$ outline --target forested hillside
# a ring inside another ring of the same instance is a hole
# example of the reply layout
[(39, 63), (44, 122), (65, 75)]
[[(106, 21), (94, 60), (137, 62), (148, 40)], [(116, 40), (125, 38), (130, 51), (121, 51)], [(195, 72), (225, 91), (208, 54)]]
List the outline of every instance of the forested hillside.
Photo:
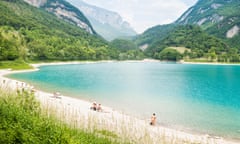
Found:
[(190, 58), (197, 58), (206, 57), (206, 58), (210, 57), (214, 59), (229, 51), (229, 48), (225, 43), (218, 39), (214, 37), (209, 35), (205, 32), (202, 31), (200, 27), (196, 26), (188, 25), (184, 26), (178, 26), (167, 35), (166, 38), (153, 42), (146, 51), (149, 55), (155, 58), (159, 58), (159, 54), (164, 48), (173, 46), (176, 47), (184, 47), (189, 49), (190, 51), (184, 53), (185, 58), (187, 56)]
[(202, 29), (208, 33), (217, 37), (220, 38), (227, 43), (232, 47), (240, 49), (240, 40), (239, 42), (240, 36), (240, 15), (239, 11), (240, 5), (240, 1), (238, 0), (210, 0), (212, 1), (199, 0), (194, 6), (189, 8), (175, 23), (176, 24), (192, 24), (199, 25)]
[(98, 35), (91, 34), (82, 29), (77, 26), (71, 24), (42, 9), (37, 8), (30, 5), (21, 0), (16, 1), (14, 0), (5, 0), (0, 2), (0, 15), (1, 19), (0, 24), (0, 61), (12, 60), (16, 60), (20, 59), (26, 61), (31, 60), (29, 61), (62, 60), (98, 60), (119, 59), (123, 60), (128, 59), (141, 59), (144, 57), (142, 52), (137, 50), (126, 51), (118, 50), (118, 47), (113, 47), (109, 45), (110, 44)]
[(110, 42), (110, 46), (116, 49), (120, 52), (119, 56), (119, 60), (123, 60), (127, 59), (132, 60), (140, 60), (144, 58), (145, 58), (145, 56), (142, 50), (138, 49), (136, 44), (133, 42), (129, 40), (120, 39), (116, 39)]
[(167, 36), (169, 32), (173, 30), (176, 25), (172, 24), (167, 24), (169, 25), (159, 25), (148, 29), (142, 34), (137, 36), (134, 40), (134, 41), (138, 46), (147, 45), (151, 45), (154, 41), (158, 40), (162, 40), (163, 39)]
[[(73, 25), (59, 17), (46, 11), (52, 4), (50, 4), (46, 7), (38, 8), (29, 5), (22, 0), (2, 0), (0, 3), (0, 61), (15, 60), (33, 61), (72, 60), (102, 60), (115, 59), (119, 60), (134, 59), (142, 59), (146, 57), (166, 60), (195, 59), (203, 59), (207, 61), (234, 62), (240, 62), (239, 49), (239, 33), (230, 38), (224, 38), (225, 28), (228, 29), (224, 24), (229, 24), (229, 19), (225, 19), (221, 21), (221, 32), (219, 29), (219, 24), (213, 25), (210, 29), (195, 25), (187, 25), (179, 23), (175, 23), (166, 25), (161, 25), (148, 29), (142, 34), (136, 37), (133, 42), (125, 40), (115, 40), (109, 43), (96, 34), (89, 33), (75, 25)], [(180, 48), (186, 49), (184, 53), (179, 53)], [(135, 48), (139, 46), (141, 50)], [(238, 20), (234, 20), (234, 27), (235, 23)], [(167, 47), (174, 47), (174, 49), (169, 48)]]
[[(96, 33), (89, 21), (80, 10), (73, 6), (69, 3), (64, 0), (44, 0), (47, 1), (39, 8), (42, 8), (51, 13), (52, 13), (58, 17), (64, 20), (79, 27), (92, 34), (96, 34)], [(24, 1), (28, 1), (30, 0), (26, 0)]]
[[(194, 59), (198, 59), (200, 58), (206, 61), (233, 62), (238, 62), (240, 59), (238, 52), (238, 50), (230, 46), (222, 40), (213, 36), (202, 30), (199, 26), (193, 25), (178, 25), (172, 24), (174, 25), (169, 25), (159, 26), (152, 28), (148, 30), (138, 37), (136, 38), (135, 42), (140, 46), (146, 44), (148, 45), (144, 51), (147, 56), (158, 59), (167, 60)], [(180, 48), (184, 48), (189, 49), (182, 53), (178, 53), (178, 46), (180, 50)], [(169, 47), (174, 47), (177, 49), (169, 49), (162, 51)], [(168, 56), (164, 55), (163, 57), (163, 53), (167, 54)]]
[(117, 51), (110, 48), (109, 47), (107, 42), (101, 38), (90, 34), (76, 26), (70, 24), (59, 19), (53, 15), (45, 11), (31, 6), (21, 0), (15, 1), (11, 0), (0, 1), (0, 15), (1, 19), (0, 24), (0, 52), (0, 60), (13, 60), (21, 58), (21, 59), (40, 60), (80, 60), (93, 59), (91, 60), (117, 58)]
[[(209, 61), (230, 62), (240, 62), (240, 58), (239, 54), (240, 50), (240, 17), (239, 13), (240, 1), (228, 0), (210, 0), (212, 1), (199, 0), (194, 6), (189, 8), (177, 21), (171, 24), (165, 25), (161, 25), (151, 28), (147, 30), (142, 34), (137, 37), (134, 41), (141, 49), (143, 49), (148, 56), (159, 59), (169, 59), (165, 56), (162, 56), (162, 52), (165, 48), (172, 47), (183, 47), (189, 49), (189, 50), (182, 54), (178, 53), (178, 49), (169, 49), (163, 53), (171, 53), (169, 55), (170, 59), (185, 59)], [(172, 58), (173, 54), (177, 57)]]

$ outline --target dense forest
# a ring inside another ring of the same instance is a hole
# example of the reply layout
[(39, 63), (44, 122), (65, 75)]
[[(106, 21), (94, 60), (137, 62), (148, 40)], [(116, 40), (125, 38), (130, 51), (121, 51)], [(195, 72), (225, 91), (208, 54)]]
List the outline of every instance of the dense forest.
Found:
[[(225, 0), (215, 0), (213, 1), (198, 1), (195, 5), (191, 7), (184, 13), (173, 23), (166, 25), (161, 25), (153, 27), (147, 30), (142, 34), (135, 38), (134, 40), (137, 45), (146, 49), (145, 54), (151, 57), (159, 59), (173, 59), (173, 55), (177, 56), (174, 59), (181, 59), (193, 61), (198, 61), (199, 60), (211, 62), (211, 61), (216, 62), (240, 62), (239, 54), (240, 48), (240, 41), (239, 26), (240, 22), (239, 15), (240, 17), (239, 9), (240, 3), (239, 1)], [(185, 52), (180, 52), (182, 47), (187, 48)], [(169, 47), (176, 47), (173, 49), (167, 47)]]
[[(240, 60), (238, 45), (238, 37), (227, 40), (220, 37), (217, 38), (215, 33), (211, 34), (209, 30), (206, 31), (201, 27), (194, 25), (182, 25), (174, 23), (172, 24), (156, 26), (145, 31), (143, 34), (139, 35), (132, 40), (126, 40), (116, 39), (110, 42), (108, 42), (97, 34), (91, 34), (73, 24), (67, 22), (60, 19), (53, 14), (48, 12), (43, 8), (36, 8), (27, 4), (21, 0), (2, 0), (0, 3), (0, 15), (1, 19), (0, 24), (0, 61), (13, 61), (18, 60), (27, 61), (61, 61), (84, 60), (140, 60), (146, 58), (151, 58), (163, 60), (172, 60), (177, 61), (182, 59), (191, 61), (198, 60), (213, 62), (239, 62)], [(141, 48), (144, 44), (146, 48)]]
[[(223, 62), (240, 62), (239, 52), (240, 51), (236, 48), (231, 47), (228, 43), (221, 39), (215, 37), (215, 36), (211, 35), (204, 31), (199, 26), (193, 25), (178, 25), (172, 24), (174, 25), (167, 25), (155, 27), (147, 31), (135, 40), (138, 44), (142, 44), (147, 43), (149, 47), (144, 51), (147, 56), (157, 59), (166, 60), (178, 60), (182, 59), (189, 60), (200, 59), (204, 61)], [(169, 47), (179, 47), (179, 48), (183, 47), (187, 49), (182, 53), (178, 52), (178, 49), (172, 50), (174, 49), (167, 49)], [(145, 38), (152, 39), (150, 41)], [(166, 56), (161, 56), (164, 54)], [(168, 50), (163, 51), (164, 49)], [(156, 30), (154, 33), (154, 29)]]
[(158, 58), (156, 53), (161, 51), (163, 49), (170, 46), (181, 47), (185, 47), (190, 49), (192, 51), (187, 53), (187, 55), (191, 58), (197, 58), (202, 57), (210, 51), (214, 51), (214, 53), (219, 54), (220, 54), (227, 51), (228, 46), (216, 38), (212, 36), (210, 36), (201, 30), (200, 27), (189, 25), (185, 25), (187, 26), (179, 26), (175, 28), (175, 30), (170, 33), (169, 34), (165, 39), (158, 41), (154, 42), (147, 50), (152, 56)]
[(137, 54), (139, 53), (125, 51), (123, 52), (117, 49), (118, 48), (111, 47), (109, 43), (99, 36), (90, 34), (76, 26), (73, 25), (59, 19), (55, 16), (49, 13), (44, 10), (33, 7), (27, 4), (21, 0), (19, 1), (13, 1), (5, 0), (0, 2), (0, 15), (1, 19), (0, 24), (0, 60), (14, 60), (19, 59), (35, 61), (56, 60), (98, 60), (119, 59), (123, 59), (128, 58), (128, 56), (122, 57), (121, 55)]
[(133, 41), (120, 39), (116, 39), (110, 42), (110, 46), (116, 49), (121, 52), (119, 56), (119, 60), (129, 59), (130, 60), (139, 60), (144, 58), (145, 56), (143, 52), (144, 51), (141, 51)]
[[(197, 24), (207, 33), (220, 39), (225, 43), (231, 48), (233, 48), (230, 53), (236, 52), (234, 58), (236, 60), (240, 58), (236, 59), (236, 55), (239, 54), (240, 46), (240, 33), (239, 29), (240, 23), (240, 12), (239, 14), (240, 1), (234, 0), (215, 0), (213, 1), (199, 1), (193, 6), (188, 9), (174, 24), (182, 25), (191, 24)], [(229, 33), (233, 33), (231, 34), (229, 36)], [(233, 29), (236, 28), (235, 30)]]
[(146, 44), (151, 44), (155, 42), (155, 41), (159, 41), (162, 40), (167, 37), (168, 33), (169, 33), (177, 26), (173, 24), (168, 24), (166, 25), (161, 25), (155, 26), (151, 28), (150, 28), (144, 32), (145, 33), (139, 35), (132, 40), (138, 45), (138, 46)]

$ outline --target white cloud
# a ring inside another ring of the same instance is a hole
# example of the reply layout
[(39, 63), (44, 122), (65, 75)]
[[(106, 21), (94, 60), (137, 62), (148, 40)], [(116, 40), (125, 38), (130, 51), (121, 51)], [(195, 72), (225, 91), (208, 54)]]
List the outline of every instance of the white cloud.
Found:
[(195, 4), (197, 0), (82, 0), (87, 3), (91, 4), (119, 13), (123, 18), (125, 20), (130, 23), (133, 28), (139, 33), (140, 33), (149, 28), (156, 25), (170, 23), (174, 21), (185, 11), (191, 6)]

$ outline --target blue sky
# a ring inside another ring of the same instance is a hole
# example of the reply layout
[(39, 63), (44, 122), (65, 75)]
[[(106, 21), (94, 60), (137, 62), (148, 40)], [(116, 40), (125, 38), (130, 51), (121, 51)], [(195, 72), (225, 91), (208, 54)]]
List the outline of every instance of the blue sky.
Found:
[[(194, 5), (197, 1), (198, 0), (83, 0), (84, 2), (116, 12), (120, 14), (124, 20), (125, 20), (130, 23), (131, 26), (139, 33), (141, 33), (148, 28), (161, 24), (165, 24), (170, 23), (174, 21), (190, 7)], [(80, 0), (75, 0), (78, 1)]]

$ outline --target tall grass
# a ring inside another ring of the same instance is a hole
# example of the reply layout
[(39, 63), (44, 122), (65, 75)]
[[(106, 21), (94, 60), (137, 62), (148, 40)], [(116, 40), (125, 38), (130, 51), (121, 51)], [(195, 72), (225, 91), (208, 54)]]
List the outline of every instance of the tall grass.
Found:
[(59, 144), (57, 143), (66, 144), (104, 144), (119, 143), (115, 139), (116, 136), (110, 132), (106, 131), (102, 131), (92, 132), (81, 129), (67, 125), (66, 123), (56, 118), (56, 116), (51, 112), (46, 112), (46, 111), (35, 98), (33, 94), (29, 92), (17, 92), (9, 88), (1, 86), (0, 91), (0, 143), (3, 144), (19, 143), (32, 144)]
[(33, 69), (33, 67), (27, 63), (22, 60), (17, 60), (13, 61), (0, 61), (0, 69), (5, 69), (9, 68), (13, 70), (18, 70), (29, 69)]
[(78, 103), (69, 103), (62, 99), (55, 99), (47, 97), (43, 98), (43, 93), (37, 92), (34, 94), (28, 91), (17, 91), (6, 86), (7, 84), (0, 86), (0, 143), (6, 144), (11, 143), (57, 144), (59, 143), (64, 144), (132, 144), (190, 144), (198, 143), (205, 144), (210, 144), (219, 143), (214, 139), (210, 139), (206, 137), (200, 137), (192, 139), (188, 136), (179, 137), (179, 134), (171, 130), (152, 126), (149, 126), (148, 121), (140, 120), (130, 116), (115, 112), (104, 113), (87, 110), (78, 106)]

